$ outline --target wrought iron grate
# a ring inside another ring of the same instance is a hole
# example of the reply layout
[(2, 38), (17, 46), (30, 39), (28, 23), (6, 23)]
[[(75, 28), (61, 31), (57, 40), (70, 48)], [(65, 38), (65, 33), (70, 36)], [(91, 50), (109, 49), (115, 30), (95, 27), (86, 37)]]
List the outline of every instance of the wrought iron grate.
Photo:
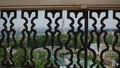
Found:
[(0, 67), (3, 68), (15, 68), (19, 67), (24, 68), (106, 68), (111, 66), (112, 67), (119, 68), (120, 66), (120, 11), (118, 10), (42, 10), (44, 11), (38, 10), (1, 10), (0, 13)]

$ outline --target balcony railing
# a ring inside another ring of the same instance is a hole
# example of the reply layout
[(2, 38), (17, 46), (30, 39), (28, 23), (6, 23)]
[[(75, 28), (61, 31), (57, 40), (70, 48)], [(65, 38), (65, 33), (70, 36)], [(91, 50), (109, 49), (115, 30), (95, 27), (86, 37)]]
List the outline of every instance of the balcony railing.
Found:
[(1, 10), (0, 13), (0, 67), (3, 68), (15, 68), (19, 67), (28, 68), (65, 68), (107, 68), (112, 67), (119, 68), (120, 66), (120, 11), (119, 9), (115, 10), (106, 10), (108, 9), (102, 10), (96, 10), (92, 9), (94, 10)]

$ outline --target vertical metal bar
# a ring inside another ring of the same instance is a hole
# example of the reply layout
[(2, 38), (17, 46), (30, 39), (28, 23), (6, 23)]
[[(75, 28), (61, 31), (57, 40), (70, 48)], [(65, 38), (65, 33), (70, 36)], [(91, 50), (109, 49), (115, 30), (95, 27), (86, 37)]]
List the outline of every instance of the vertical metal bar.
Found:
[(87, 39), (88, 41), (88, 10), (84, 10), (84, 13), (83, 13), (85, 17), (85, 32), (84, 30), (85, 34), (85, 46), (84, 44), (85, 52), (85, 59), (84, 68), (87, 68), (87, 50), (88, 46), (87, 48), (88, 43)]

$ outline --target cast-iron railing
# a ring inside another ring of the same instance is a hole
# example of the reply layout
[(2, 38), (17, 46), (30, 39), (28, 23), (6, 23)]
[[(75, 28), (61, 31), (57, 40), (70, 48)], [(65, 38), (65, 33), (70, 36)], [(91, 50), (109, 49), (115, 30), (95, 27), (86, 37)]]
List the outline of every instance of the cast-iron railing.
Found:
[[(28, 68), (42, 68), (40, 67), (47, 68), (59, 68), (63, 66), (63, 67), (72, 68), (89, 68), (87, 67), (94, 68), (92, 67), (99, 68), (106, 68), (110, 66), (111, 65), (116, 68), (120, 68), (120, 16), (120, 10), (47, 10), (43, 11), (39, 10), (1, 10), (0, 13), (0, 67), (3, 68), (15, 68), (19, 67)], [(41, 27), (44, 26), (44, 28)], [(37, 53), (34, 52), (37, 51)]]

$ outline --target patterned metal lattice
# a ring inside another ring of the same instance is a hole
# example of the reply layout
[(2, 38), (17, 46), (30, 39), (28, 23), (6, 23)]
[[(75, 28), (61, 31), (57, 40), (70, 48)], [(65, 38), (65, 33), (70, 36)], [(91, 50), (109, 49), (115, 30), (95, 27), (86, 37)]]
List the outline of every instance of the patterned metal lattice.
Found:
[(15, 68), (19, 67), (28, 68), (65, 68), (106, 68), (112, 66), (110, 67), (120, 68), (120, 11), (118, 10), (47, 10), (43, 11), (33, 10), (22, 10), (18, 11), (14, 10), (1, 10), (0, 13), (0, 68)]

